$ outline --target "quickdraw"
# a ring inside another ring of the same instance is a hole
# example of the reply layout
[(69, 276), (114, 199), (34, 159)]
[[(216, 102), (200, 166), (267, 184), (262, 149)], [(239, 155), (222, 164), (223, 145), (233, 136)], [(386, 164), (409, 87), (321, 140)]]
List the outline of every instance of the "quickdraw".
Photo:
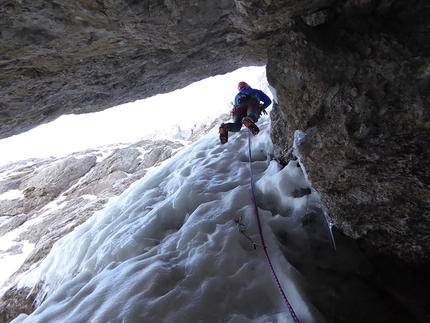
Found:
[(237, 219), (235, 220), (237, 228), (238, 231), (244, 235), (247, 239), (251, 241), (254, 247), (255, 250), (257, 246), (265, 248), (266, 247), (261, 244), (256, 243), (250, 236), (246, 234), (245, 226), (246, 225), (242, 223), (242, 217), (241, 215), (237, 221)]

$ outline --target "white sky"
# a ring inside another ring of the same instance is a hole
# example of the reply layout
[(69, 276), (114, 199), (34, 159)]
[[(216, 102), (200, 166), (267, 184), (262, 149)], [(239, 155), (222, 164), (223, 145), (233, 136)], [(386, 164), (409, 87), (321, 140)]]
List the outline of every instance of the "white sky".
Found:
[(62, 116), (51, 123), (42, 125), (23, 134), (0, 140), (0, 166), (10, 161), (17, 161), (32, 158), (39, 158), (56, 157), (79, 151), (112, 143), (135, 142), (145, 135), (160, 129), (167, 129), (176, 124), (180, 124), (181, 128), (190, 129), (195, 122), (207, 117), (214, 118), (225, 112), (229, 111), (228, 103), (232, 101), (237, 92), (237, 82), (246, 81), (252, 86), (257, 86), (258, 79), (265, 70), (265, 67), (245, 67), (228, 74), (209, 78), (168, 94), (158, 95), (147, 99), (126, 104), (95, 113), (80, 115), (70, 115)]
[[(20, 285), (33, 286), (41, 279), (46, 281), (50, 294), (44, 303), (30, 316), (22, 315), (12, 323), (48, 322), (52, 323), (105, 322), (170, 322), (283, 323), (294, 322), (280, 294), (261, 247), (254, 250), (252, 243), (238, 231), (234, 219), (243, 218), (247, 234), (258, 243), (260, 241), (251, 197), (248, 149), (248, 130), (244, 128), (238, 133), (231, 134), (227, 144), (221, 146), (216, 128), (155, 169), (75, 230), (57, 242), (41, 266), (32, 273), (20, 277)], [(300, 224), (301, 217), (321, 203), (314, 194), (296, 198), (292, 197), (294, 189), (310, 187), (295, 161), (283, 169), (271, 157), (274, 148), (270, 138), (270, 117), (264, 116), (257, 122), (262, 132), (251, 139), (252, 165), (255, 181), (255, 190), (267, 249), (282, 287), (301, 323), (323, 322), (321, 315), (308, 300), (302, 285), (304, 279), (290, 263), (289, 258), (306, 262), (313, 253), (305, 231)], [(280, 232), (288, 235), (288, 245), (281, 245), (278, 241)]]

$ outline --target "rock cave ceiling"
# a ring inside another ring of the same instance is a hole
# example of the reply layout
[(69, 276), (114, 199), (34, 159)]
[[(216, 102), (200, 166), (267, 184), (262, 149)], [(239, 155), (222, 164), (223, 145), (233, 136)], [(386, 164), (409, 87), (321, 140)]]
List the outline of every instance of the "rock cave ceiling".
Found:
[(207, 77), (225, 73), (240, 67), (252, 65), (263, 65), (267, 63), (267, 51), (276, 36), (284, 33), (293, 23), (294, 18), (340, 2), (332, 0), (319, 1), (194, 1), (190, 2), (157, 0), (131, 1), (93, 1), (84, 0), (63, 3), (55, 1), (2, 1), (0, 15), (1, 34), (0, 41), (0, 66), (2, 75), (0, 91), (0, 139), (26, 131), (40, 124), (51, 121), (63, 114), (95, 112), (124, 103), (175, 90)]

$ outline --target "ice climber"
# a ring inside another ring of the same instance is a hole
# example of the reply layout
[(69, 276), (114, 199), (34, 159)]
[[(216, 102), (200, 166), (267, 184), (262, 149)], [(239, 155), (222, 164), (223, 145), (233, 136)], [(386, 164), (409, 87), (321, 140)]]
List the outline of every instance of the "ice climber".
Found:
[(238, 85), (238, 89), (239, 93), (235, 96), (234, 103), (234, 107), (232, 111), (233, 117), (233, 122), (229, 123), (222, 123), (219, 128), (220, 140), (223, 145), (228, 141), (228, 132), (236, 132), (240, 131), (242, 124), (246, 126), (254, 136), (259, 133), (259, 129), (256, 123), (262, 113), (268, 114), (265, 110), (272, 102), (270, 98), (261, 90), (251, 88), (247, 83), (242, 81)]

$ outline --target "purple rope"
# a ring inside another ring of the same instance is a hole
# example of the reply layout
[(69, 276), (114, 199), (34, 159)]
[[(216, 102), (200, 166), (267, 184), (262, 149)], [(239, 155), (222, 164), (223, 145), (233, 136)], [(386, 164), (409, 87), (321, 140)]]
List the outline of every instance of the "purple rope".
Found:
[(250, 168), (251, 188), (252, 197), (257, 224), (261, 243), (267, 261), (269, 265), (277, 286), (292, 317), (295, 323), (300, 323), (300, 322), (293, 309), (284, 292), (277, 276), (274, 269), (271, 261), (268, 254), (263, 235), (262, 230), (259, 213), (255, 196), (254, 185), (252, 166), (251, 157), (251, 133), (249, 130), (248, 135), (249, 161)]

